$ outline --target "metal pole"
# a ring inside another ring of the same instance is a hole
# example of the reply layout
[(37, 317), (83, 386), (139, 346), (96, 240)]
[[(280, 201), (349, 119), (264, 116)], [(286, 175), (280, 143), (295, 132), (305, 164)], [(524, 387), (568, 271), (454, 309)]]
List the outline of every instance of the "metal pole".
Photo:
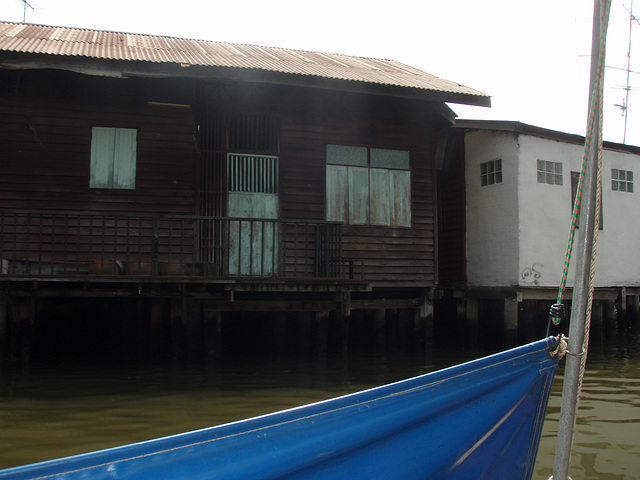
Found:
[[(591, 143), (580, 212), (580, 233), (576, 261), (576, 279), (574, 287), (568, 346), (568, 353), (566, 360), (561, 409), (553, 475), (552, 480), (567, 480), (576, 419), (576, 415), (580, 391), (580, 371), (583, 360), (587, 314), (590, 306), (590, 275), (593, 256), (594, 228), (599, 228), (595, 225), (596, 207), (598, 146), (601, 133), (599, 128), (601, 111), (601, 95), (591, 94), (590, 111), (596, 113), (591, 134)], [(592, 42), (590, 92), (594, 92), (598, 73), (598, 61), (600, 53), (601, 23), (601, 0), (595, 0)], [(592, 108), (593, 101), (599, 104)]]

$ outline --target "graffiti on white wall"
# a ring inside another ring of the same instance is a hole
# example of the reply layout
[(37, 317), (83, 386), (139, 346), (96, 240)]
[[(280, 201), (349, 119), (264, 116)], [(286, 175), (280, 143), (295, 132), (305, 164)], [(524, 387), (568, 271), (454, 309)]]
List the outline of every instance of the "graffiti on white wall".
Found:
[(523, 269), (521, 273), (521, 277), (524, 283), (532, 285), (539, 285), (542, 275), (541, 271), (544, 265), (540, 263), (535, 263), (530, 266)]

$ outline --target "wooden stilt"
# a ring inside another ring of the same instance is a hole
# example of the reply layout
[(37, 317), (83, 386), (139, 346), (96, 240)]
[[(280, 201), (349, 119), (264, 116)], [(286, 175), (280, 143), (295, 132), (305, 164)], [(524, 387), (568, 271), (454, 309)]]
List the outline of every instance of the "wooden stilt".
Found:
[(342, 329), (341, 342), (341, 348), (344, 353), (348, 352), (349, 346), (349, 336), (351, 313), (351, 295), (349, 291), (343, 291), (341, 297), (342, 295), (341, 304), (342, 305), (341, 312), (341, 325)]
[(504, 299), (504, 329), (506, 345), (509, 346), (513, 346), (517, 345), (518, 339), (518, 318), (519, 304), (516, 299), (506, 298), (508, 299)]
[(465, 341), (466, 345), (471, 349), (477, 349), (478, 345), (478, 336), (479, 332), (478, 327), (479, 313), (478, 298), (467, 298), (465, 301), (465, 312), (466, 316)]
[(419, 309), (419, 320), (423, 326), (424, 344), (424, 348), (426, 353), (432, 352), (433, 346), (433, 332), (434, 310), (434, 303), (426, 293), (421, 300), (421, 305)]
[(301, 312), (298, 314), (297, 343), (298, 354), (304, 354), (309, 353), (312, 349), (312, 325), (313, 321), (311, 312)]
[(150, 349), (149, 354), (152, 359), (160, 359), (162, 354), (163, 332), (163, 320), (166, 307), (166, 300), (157, 298), (153, 298), (151, 302), (149, 337)]
[(317, 338), (316, 349), (318, 354), (325, 355), (328, 351), (329, 322), (329, 312), (327, 311), (316, 312), (317, 333), (318, 331)]
[(211, 361), (221, 358), (221, 349), (222, 343), (221, 339), (222, 327), (222, 312), (215, 308), (215, 303), (208, 301), (204, 301), (202, 306), (203, 318), (203, 344), (205, 360), (210, 362)]
[(275, 312), (274, 315), (273, 328), (272, 354), (276, 355), (282, 353), (286, 350), (287, 322), (287, 318), (285, 312)]
[(632, 295), (630, 298), (630, 311), (631, 325), (636, 331), (638, 325), (640, 322), (640, 297), (637, 295)]
[(384, 350), (386, 342), (386, 311), (383, 309), (377, 309), (373, 311), (373, 328), (374, 348), (376, 351), (380, 351)]
[(6, 358), (7, 334), (7, 327), (8, 305), (8, 299), (6, 294), (0, 294), (0, 365), (4, 362)]
[(171, 352), (172, 360), (177, 361), (182, 359), (183, 353), (182, 342), (183, 344), (183, 324), (182, 315), (184, 315), (184, 311), (182, 298), (173, 298), (171, 301), (170, 315), (171, 335)]

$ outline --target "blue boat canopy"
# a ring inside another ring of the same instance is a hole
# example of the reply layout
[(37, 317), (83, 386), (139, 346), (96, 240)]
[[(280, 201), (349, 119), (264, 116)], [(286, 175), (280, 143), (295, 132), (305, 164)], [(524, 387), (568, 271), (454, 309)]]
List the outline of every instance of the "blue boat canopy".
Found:
[(0, 471), (0, 479), (228, 479), (385, 479), (531, 479), (549, 395), (558, 360), (550, 357), (549, 350), (555, 343), (553, 337), (478, 360), (381, 387), (309, 405), (251, 419), (150, 441)]

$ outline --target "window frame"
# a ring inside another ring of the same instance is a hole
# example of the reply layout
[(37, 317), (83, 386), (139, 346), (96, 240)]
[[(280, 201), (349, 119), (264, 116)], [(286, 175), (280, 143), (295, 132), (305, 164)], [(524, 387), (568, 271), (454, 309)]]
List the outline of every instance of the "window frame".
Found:
[(411, 173), (410, 151), (406, 150), (359, 146), (326, 144), (325, 217), (328, 221), (341, 221), (348, 225), (375, 226), (398, 228), (408, 228), (412, 227)]
[(503, 183), (503, 178), (502, 159), (500, 158), (480, 163), (480, 180), (481, 187)]
[(612, 191), (630, 193), (634, 193), (633, 182), (633, 171), (626, 170), (613, 168), (611, 170), (611, 187)]
[(547, 160), (537, 159), (537, 183), (559, 186), (564, 186), (564, 175), (562, 162), (556, 162)]
[(121, 189), (132, 190), (136, 188), (137, 148), (137, 129), (113, 127), (95, 126), (92, 129), (90, 159), (90, 188), (101, 189)]

